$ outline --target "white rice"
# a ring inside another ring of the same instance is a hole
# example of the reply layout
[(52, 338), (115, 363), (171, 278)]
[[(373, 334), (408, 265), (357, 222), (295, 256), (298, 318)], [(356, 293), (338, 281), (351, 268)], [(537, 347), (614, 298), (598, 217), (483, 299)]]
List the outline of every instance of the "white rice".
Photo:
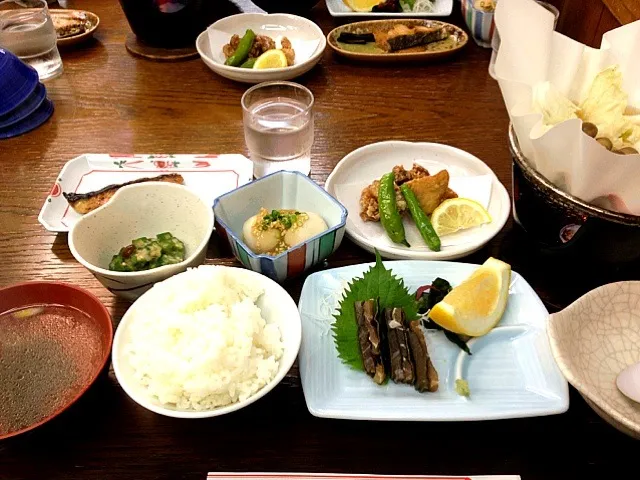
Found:
[(276, 325), (265, 321), (256, 302), (263, 293), (262, 288), (243, 270), (232, 271), (211, 266), (203, 266), (175, 276), (153, 287), (133, 313), (128, 329), (129, 339), (126, 345), (125, 358), (133, 369), (135, 380), (148, 389), (148, 394), (165, 407), (198, 411), (207, 410), (247, 399), (272, 380), (277, 373), (283, 350), (280, 328)]

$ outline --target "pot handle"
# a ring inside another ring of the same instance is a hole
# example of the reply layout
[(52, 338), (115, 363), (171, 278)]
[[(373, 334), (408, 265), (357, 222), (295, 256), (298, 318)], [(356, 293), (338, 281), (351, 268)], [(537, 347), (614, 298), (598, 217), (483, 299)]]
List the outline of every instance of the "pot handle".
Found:
[(231, 0), (231, 2), (237, 6), (243, 13), (267, 13), (265, 10), (256, 5), (253, 1), (249, 0)]

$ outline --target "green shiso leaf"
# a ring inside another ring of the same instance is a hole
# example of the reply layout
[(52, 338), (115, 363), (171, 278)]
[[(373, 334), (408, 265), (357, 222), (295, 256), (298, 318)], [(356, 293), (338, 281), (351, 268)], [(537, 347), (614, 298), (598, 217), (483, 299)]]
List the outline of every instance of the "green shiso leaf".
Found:
[(418, 318), (417, 307), (417, 302), (405, 286), (403, 280), (394, 276), (391, 270), (387, 270), (383, 265), (379, 254), (376, 249), (376, 264), (360, 277), (354, 279), (349, 283), (338, 308), (332, 328), (333, 336), (338, 355), (342, 362), (354, 369), (363, 371), (362, 359), (359, 347), (357, 334), (358, 330), (354, 307), (355, 301), (363, 301), (371, 299), (378, 299), (380, 309), (389, 308), (403, 308), (408, 322)]

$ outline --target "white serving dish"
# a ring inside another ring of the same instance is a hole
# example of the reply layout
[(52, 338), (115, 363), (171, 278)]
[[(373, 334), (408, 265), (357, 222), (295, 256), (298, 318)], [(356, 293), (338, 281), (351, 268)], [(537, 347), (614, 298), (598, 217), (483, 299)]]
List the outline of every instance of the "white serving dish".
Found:
[(128, 329), (134, 318), (134, 312), (144, 311), (146, 302), (152, 301), (151, 292), (139, 298), (125, 314), (119, 324), (114, 337), (112, 352), (112, 360), (115, 375), (121, 387), (133, 400), (145, 408), (156, 413), (170, 417), (194, 419), (218, 416), (238, 410), (258, 400), (274, 388), (284, 377), (290, 369), (296, 358), (299, 350), (301, 339), (301, 326), (300, 317), (295, 302), (287, 292), (282, 287), (272, 280), (258, 273), (239, 268), (211, 265), (202, 268), (224, 269), (252, 279), (264, 289), (264, 293), (258, 300), (257, 305), (262, 310), (262, 315), (268, 323), (274, 322), (280, 327), (284, 349), (276, 376), (260, 390), (248, 399), (225, 406), (205, 411), (187, 411), (167, 408), (161, 405), (148, 396), (144, 388), (134, 381), (132, 368), (124, 358), (124, 350), (128, 341)]
[(640, 404), (626, 397), (616, 386), (616, 379), (624, 369), (640, 361), (640, 282), (634, 281), (613, 283), (599, 287), (587, 293), (563, 310), (550, 316), (549, 323), (549, 337), (552, 351), (561, 371), (598, 415), (618, 430), (640, 440)]
[[(326, 45), (326, 39), (321, 29), (312, 21), (302, 17), (286, 14), (243, 13), (226, 17), (216, 22), (198, 36), (196, 43), (196, 47), (202, 59), (208, 67), (216, 73), (228, 79), (246, 83), (258, 83), (266, 81), (289, 80), (297, 77), (307, 72), (319, 62)], [(224, 65), (225, 59), (222, 49), (233, 34), (243, 35), (246, 29), (251, 29), (258, 35), (268, 35), (276, 40), (282, 36), (286, 36), (291, 41), (296, 53), (294, 64), (286, 68), (282, 68), (258, 70), (235, 67)], [(210, 42), (210, 33), (213, 38)]]
[(84, 154), (67, 162), (62, 169), (44, 203), (38, 218), (39, 222), (49, 231), (58, 232), (68, 232), (71, 226), (82, 216), (71, 208), (62, 193), (84, 193), (98, 190), (112, 184), (119, 184), (142, 178), (154, 177), (164, 174), (176, 173), (182, 175), (186, 186), (197, 194), (208, 204), (212, 206), (216, 197), (251, 181), (253, 177), (253, 163), (243, 155), (233, 154), (154, 155), (150, 154), (120, 155), (116, 154)]
[[(302, 386), (309, 411), (317, 417), (368, 420), (447, 421), (487, 420), (537, 416), (564, 413), (569, 405), (568, 386), (553, 358), (546, 334), (547, 311), (539, 298), (527, 282), (513, 271), (508, 304), (501, 322), (492, 332), (469, 343), (473, 355), (469, 356), (446, 339), (442, 332), (428, 331), (427, 340), (430, 355), (439, 374), (440, 388), (435, 393), (419, 393), (410, 386), (390, 383), (379, 387), (364, 372), (352, 370), (338, 358), (330, 328), (333, 322), (333, 314), (347, 283), (367, 270), (372, 264), (360, 264), (314, 273), (308, 277), (303, 287), (299, 303), (303, 329), (303, 337), (299, 359)], [(403, 280), (411, 292), (441, 276), (455, 286), (470, 275), (479, 265), (446, 262), (398, 261), (383, 263)], [(468, 399), (455, 393), (455, 381), (458, 377), (469, 381), (471, 395)]]
[(326, 4), (330, 14), (334, 17), (379, 17), (390, 18), (394, 17), (401, 18), (417, 18), (442, 17), (451, 15), (453, 8), (453, 0), (434, 0), (434, 9), (432, 12), (416, 13), (396, 13), (374, 12), (355, 12), (348, 7), (342, 0), (326, 0)]
[[(343, 204), (349, 213), (345, 232), (355, 243), (370, 252), (377, 249), (383, 257), (392, 259), (447, 260), (456, 259), (470, 254), (481, 248), (501, 230), (509, 218), (511, 204), (508, 192), (490, 168), (481, 160), (467, 152), (447, 145), (432, 143), (416, 143), (401, 141), (385, 141), (364, 146), (345, 156), (336, 166), (325, 183), (326, 190)], [(404, 215), (404, 225), (410, 247), (393, 243), (386, 234), (380, 222), (364, 222), (359, 215), (360, 209), (359, 202), (362, 189), (401, 163), (408, 170), (414, 162), (428, 169), (432, 175), (445, 168), (451, 176), (449, 186), (461, 196), (473, 199), (484, 205), (492, 217), (491, 223), (443, 237), (441, 251), (435, 252), (427, 247), (409, 215)]]
[[(187, 187), (169, 183), (151, 182), (124, 187), (117, 191), (109, 202), (79, 219), (72, 227), (68, 237), (69, 248), (75, 259), (88, 269), (113, 294), (133, 301), (156, 283), (204, 262), (208, 243), (213, 229), (214, 217), (212, 208)], [(134, 239), (144, 236), (153, 237), (164, 232), (169, 232), (186, 244), (185, 260), (179, 263), (139, 272), (118, 272), (109, 270), (108, 266), (113, 256)]]

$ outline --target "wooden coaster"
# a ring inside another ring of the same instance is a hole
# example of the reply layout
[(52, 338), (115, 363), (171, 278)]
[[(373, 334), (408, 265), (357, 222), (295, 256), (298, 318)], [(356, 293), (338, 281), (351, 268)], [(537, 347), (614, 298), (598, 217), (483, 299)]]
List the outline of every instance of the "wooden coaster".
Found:
[(178, 62), (198, 58), (199, 55), (195, 47), (175, 48), (176, 49), (153, 47), (142, 43), (133, 33), (129, 33), (124, 44), (128, 52), (133, 55), (142, 58), (154, 61), (163, 62)]

